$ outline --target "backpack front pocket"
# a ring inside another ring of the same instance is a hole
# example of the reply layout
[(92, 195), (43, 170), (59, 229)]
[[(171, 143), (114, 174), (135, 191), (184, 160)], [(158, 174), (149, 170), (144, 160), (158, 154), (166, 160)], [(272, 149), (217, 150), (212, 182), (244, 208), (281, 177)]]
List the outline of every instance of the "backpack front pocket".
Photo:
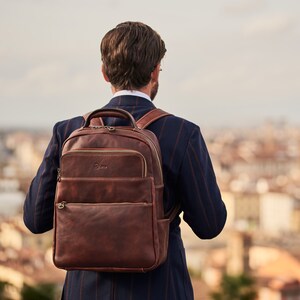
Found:
[(147, 177), (147, 165), (145, 157), (140, 152), (129, 149), (77, 149), (65, 153), (61, 158), (63, 167), (61, 171), (62, 176), (66, 178), (66, 174), (72, 174), (72, 177), (143, 177)]
[[(109, 203), (113, 202), (118, 203), (126, 202), (135, 203), (151, 203), (155, 188), (153, 180), (151, 177), (145, 178), (135, 177), (137, 178), (100, 178), (102, 177), (94, 178), (80, 177), (82, 178), (61, 177), (60, 181), (56, 184), (59, 185), (56, 195), (56, 203), (64, 201), (68, 202), (85, 203), (83, 202), (92, 203)], [(124, 199), (124, 195), (126, 195), (126, 199)]]
[[(156, 257), (153, 233), (149, 228), (153, 227), (153, 209), (152, 204), (146, 203), (94, 203), (73, 203), (61, 202), (56, 204), (55, 211), (55, 223), (64, 225), (56, 227), (55, 240), (54, 262), (56, 266), (68, 269), (94, 268), (99, 270), (98, 266), (112, 270), (117, 269), (120, 271), (129, 271), (138, 267), (143, 268), (148, 268), (155, 264)], [(55, 242), (59, 240), (59, 244)]]

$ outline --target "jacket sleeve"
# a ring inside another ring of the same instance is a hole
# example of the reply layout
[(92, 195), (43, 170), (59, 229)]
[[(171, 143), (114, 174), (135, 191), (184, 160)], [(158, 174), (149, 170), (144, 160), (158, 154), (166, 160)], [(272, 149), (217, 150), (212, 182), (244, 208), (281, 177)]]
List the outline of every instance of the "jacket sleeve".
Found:
[(183, 218), (189, 225), (197, 236), (202, 239), (209, 239), (218, 235), (222, 230), (225, 224), (227, 213), (226, 208), (222, 200), (219, 188), (217, 184), (216, 179), (210, 157), (204, 140), (200, 131), (199, 127), (195, 127), (189, 139), (181, 168), (179, 183), (180, 197), (182, 200)]
[(30, 186), (24, 203), (23, 214), (24, 223), (31, 232), (36, 233), (43, 233), (53, 228), (53, 223), (54, 201), (57, 178), (57, 169), (59, 165), (59, 150), (57, 136), (56, 132), (57, 124), (53, 127), (53, 135), (45, 152), (43, 160)]

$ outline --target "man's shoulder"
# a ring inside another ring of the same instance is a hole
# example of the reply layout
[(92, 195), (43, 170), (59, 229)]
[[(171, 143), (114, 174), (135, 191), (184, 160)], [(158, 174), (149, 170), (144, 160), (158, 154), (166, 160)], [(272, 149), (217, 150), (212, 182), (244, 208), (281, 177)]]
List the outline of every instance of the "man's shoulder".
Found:
[(149, 129), (155, 133), (159, 141), (162, 148), (167, 149), (177, 148), (177, 150), (181, 150), (185, 149), (190, 140), (193, 136), (200, 137), (201, 134), (199, 126), (192, 122), (182, 117), (172, 114), (160, 119), (149, 126)]
[(73, 131), (83, 126), (84, 122), (84, 117), (82, 116), (77, 116), (71, 118), (59, 121), (54, 125), (53, 130), (54, 134), (61, 136), (64, 139), (70, 135)]
[(198, 125), (187, 119), (177, 115), (171, 114), (168, 116), (166, 117), (168, 117), (170, 121), (175, 122), (183, 123), (184, 125), (185, 126), (190, 128), (194, 128), (199, 127)]
[(172, 128), (180, 128), (180, 129), (185, 131), (186, 132), (192, 132), (196, 130), (200, 130), (200, 127), (196, 124), (189, 120), (180, 116), (178, 116), (174, 114), (171, 114), (165, 117), (160, 120), (161, 123), (159, 124), (166, 126), (166, 128), (172, 130)]

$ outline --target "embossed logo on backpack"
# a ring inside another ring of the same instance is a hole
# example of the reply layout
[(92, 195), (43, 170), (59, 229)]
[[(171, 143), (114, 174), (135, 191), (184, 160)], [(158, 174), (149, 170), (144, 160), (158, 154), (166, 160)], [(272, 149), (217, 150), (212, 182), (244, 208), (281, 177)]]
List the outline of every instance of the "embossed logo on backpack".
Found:
[(103, 161), (98, 161), (94, 162), (94, 169), (97, 170), (107, 170), (108, 168), (108, 166), (105, 162), (105, 160), (101, 160)]

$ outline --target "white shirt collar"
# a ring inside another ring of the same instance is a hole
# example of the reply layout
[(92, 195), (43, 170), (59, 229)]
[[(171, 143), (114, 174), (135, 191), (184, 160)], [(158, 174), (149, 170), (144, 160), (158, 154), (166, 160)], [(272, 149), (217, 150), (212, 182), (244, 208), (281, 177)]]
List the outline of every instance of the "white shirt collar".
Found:
[(132, 96), (136, 96), (144, 98), (152, 102), (151, 98), (146, 94), (142, 92), (134, 90), (121, 90), (114, 93), (113, 98), (115, 97), (128, 95)]

